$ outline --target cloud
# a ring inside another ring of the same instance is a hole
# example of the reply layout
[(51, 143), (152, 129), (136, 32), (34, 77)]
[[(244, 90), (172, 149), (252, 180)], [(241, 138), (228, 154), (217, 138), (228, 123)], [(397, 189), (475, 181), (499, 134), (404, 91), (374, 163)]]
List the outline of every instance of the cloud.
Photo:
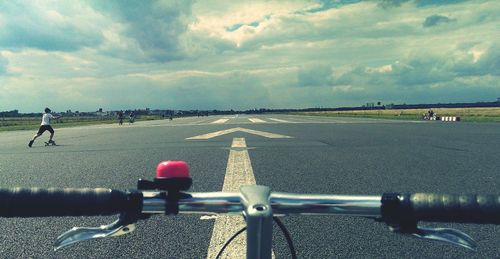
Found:
[(259, 21), (255, 21), (247, 24), (239, 24), (241, 23), (236, 24), (226, 27), (226, 29), (228, 32), (232, 32), (237, 30), (244, 26), (254, 27), (254, 28), (259, 26), (260, 22)]
[[(256, 11), (252, 17), (237, 18), (242, 16), (238, 13), (232, 14), (227, 18), (218, 13), (213, 16), (202, 14), (187, 35), (200, 40), (192, 40), (201, 43), (211, 49), (223, 47), (216, 52), (220, 53), (225, 51), (248, 52), (258, 51), (259, 49), (277, 46), (296, 45), (300, 47), (327, 40), (341, 41), (345, 39), (357, 45), (358, 40), (369, 38), (375, 42), (379, 39), (415, 36), (419, 36), (423, 33), (421, 19), (422, 14), (428, 16), (427, 11), (416, 12), (413, 6), (396, 11), (390, 15), (384, 10), (380, 8), (373, 2), (347, 1), (336, 1), (326, 5), (337, 7), (325, 8), (315, 12), (303, 11), (322, 6), (322, 4), (298, 6), (292, 9), (284, 9), (282, 5), (275, 6), (270, 3), (265, 10), (260, 12)], [(211, 45), (213, 41), (224, 44)]]
[(464, 49), (460, 52), (458, 54), (451, 63), (451, 68), (453, 72), (460, 76), (486, 76), (484, 75), (500, 76), (500, 47), (498, 43), (495, 43), (487, 48), (480, 46), (482, 45), (477, 46), (475, 45), (470, 48)]
[[(296, 105), (306, 107), (317, 103), (316, 97), (318, 92), (329, 92), (328, 88), (321, 88), (317, 91), (311, 91), (305, 88), (298, 88), (290, 89), (289, 85), (296, 85), (296, 69), (283, 69), (263, 70), (259, 69), (249, 70), (230, 70), (222, 72), (208, 72), (199, 70), (174, 72), (167, 70), (157, 70), (134, 74), (132, 73), (101, 78), (94, 77), (68, 78), (6, 78), (7, 92), (0, 96), (0, 110), (19, 108), (24, 111), (37, 110), (49, 100), (54, 110), (66, 110), (66, 109), (91, 111), (101, 107), (107, 110), (113, 109), (134, 108), (190, 109), (230, 109), (241, 110), (265, 107), (276, 108), (289, 107), (290, 100), (296, 101)], [(10, 100), (1, 99), (8, 96), (15, 96), (16, 100), (13, 106)], [(21, 108), (15, 103), (25, 103)], [(27, 94), (23, 92), (29, 90)]]
[(414, 0), (415, 4), (419, 7), (429, 6), (446, 5), (450, 5), (463, 3), (469, 0), (442, 0), (438, 1), (432, 0)]
[(298, 72), (298, 85), (303, 87), (320, 86), (327, 86), (331, 85), (333, 81), (332, 72), (331, 66), (325, 65), (315, 65), (313, 66), (305, 67), (301, 67)]
[(375, 68), (360, 66), (354, 68), (338, 76), (333, 78), (334, 85), (355, 85), (368, 86), (381, 91), (385, 86), (391, 86), (391, 89), (417, 89), (421, 87), (429, 88), (436, 85), (451, 84), (457, 80), (462, 80), (462, 82), (471, 82), (466, 78), (475, 78), (475, 83), (478, 83), (482, 77), (492, 77), (500, 75), (500, 53), (498, 44), (493, 44), (487, 48), (480, 45), (478, 46), (472, 44), (470, 48), (464, 49), (458, 48), (450, 52), (444, 53), (440, 55), (430, 54), (424, 54), (417, 57), (410, 57), (390, 64)]
[(335, 8), (337, 9), (342, 7), (346, 5), (358, 3), (362, 1), (363, 0), (334, 0), (336, 1), (328, 0), (320, 0), (318, 5), (308, 9), (299, 11), (296, 13), (300, 14), (311, 13), (316, 13), (326, 11), (330, 9)]
[(486, 73), (492, 75), (496, 76), (500, 76), (500, 46), (497, 44), (490, 48), (488, 52), (486, 53), (486, 57), (483, 59), (479, 59), (479, 65), (484, 67), (484, 71), (489, 71)]
[(95, 46), (100, 44), (103, 39), (99, 29), (99, 23), (102, 19), (99, 15), (93, 12), (82, 3), (74, 3), (71, 5), (64, 3), (57, 4), (52, 2), (12, 1), (0, 1), (0, 35), (0, 47), (16, 50), (27, 48), (34, 48), (49, 51), (75, 51), (84, 47)]
[(6, 74), (7, 72), (7, 67), (9, 62), (7, 58), (3, 57), (0, 53), (0, 75)]
[(122, 1), (115, 0), (105, 1), (96, 0), (91, 2), (92, 6), (97, 10), (110, 15), (118, 22), (121, 29), (116, 35), (122, 36), (122, 40), (129, 41), (126, 45), (130, 47), (137, 47), (131, 51), (141, 52), (143, 61), (159, 61), (163, 62), (167, 61), (178, 60), (186, 57), (186, 51), (180, 41), (182, 35), (186, 32), (188, 25), (192, 20), (191, 13), (191, 9), (193, 1), (176, 0), (172, 1), (130, 1), (126, 4)]
[(402, 5), (402, 4), (407, 2), (410, 0), (380, 0), (379, 5), (384, 8), (394, 7), (398, 7)]
[[(305, 1), (296, 1), (290, 2), (285, 5), (281, 2), (265, 1), (255, 1), (251, 2), (237, 1), (229, 1), (225, 2), (217, 1), (200, 1), (193, 6), (195, 21), (191, 23), (185, 39), (190, 43), (194, 42), (204, 45), (196, 49), (204, 49), (213, 50), (218, 47), (224, 47), (221, 49), (217, 49), (213, 52), (218, 53), (229, 51), (234, 51), (243, 52), (257, 48), (261, 45), (248, 44), (253, 38), (257, 40), (263, 36), (270, 34), (280, 35), (282, 26), (279, 22), (282, 17), (295, 16), (304, 16), (295, 14), (298, 10), (304, 10), (311, 7), (311, 2)], [(286, 41), (285, 38), (280, 41)]]
[(434, 6), (445, 5), (459, 4), (467, 1), (469, 0), (442, 0), (438, 1), (432, 0), (379, 0), (379, 5), (384, 8), (396, 7), (400, 7), (401, 5), (405, 3), (410, 2), (414, 4), (418, 7)]
[(423, 27), (430, 27), (439, 25), (445, 23), (453, 22), (457, 20), (453, 19), (451, 19), (445, 16), (439, 15), (432, 15), (428, 17), (424, 20)]

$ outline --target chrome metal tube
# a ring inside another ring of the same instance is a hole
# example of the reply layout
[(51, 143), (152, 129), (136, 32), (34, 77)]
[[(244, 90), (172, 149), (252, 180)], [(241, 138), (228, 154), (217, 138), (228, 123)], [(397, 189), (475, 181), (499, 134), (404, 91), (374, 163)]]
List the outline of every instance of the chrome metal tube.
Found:
[[(241, 214), (243, 210), (243, 206), (240, 201), (240, 194), (235, 192), (206, 192), (204, 193), (186, 193), (186, 197), (182, 197), (179, 201), (179, 213), (190, 214)], [(142, 213), (153, 214), (157, 213), (160, 214), (165, 212), (166, 205), (166, 201), (164, 197), (162, 197), (162, 192), (143, 192), (144, 197)]]
[(275, 215), (287, 215), (291, 214), (312, 215), (334, 214), (341, 215), (372, 216), (377, 217), (381, 215), (381, 196), (362, 196), (340, 195), (324, 195), (281, 193), (271, 193), (271, 205)]
[[(329, 214), (344, 215), (371, 216), (377, 217), (381, 215), (381, 196), (362, 196), (340, 195), (324, 195), (279, 193), (275, 192), (270, 194), (270, 202), (274, 215), (288, 215), (292, 214), (313, 215), (325, 215)], [(187, 193), (179, 201), (179, 213), (192, 214), (242, 214), (244, 208), (241, 202), (240, 193), (234, 192), (209, 192), (201, 193)], [(142, 212), (147, 214), (164, 213), (166, 206), (166, 201), (161, 192), (144, 192), (143, 208)]]

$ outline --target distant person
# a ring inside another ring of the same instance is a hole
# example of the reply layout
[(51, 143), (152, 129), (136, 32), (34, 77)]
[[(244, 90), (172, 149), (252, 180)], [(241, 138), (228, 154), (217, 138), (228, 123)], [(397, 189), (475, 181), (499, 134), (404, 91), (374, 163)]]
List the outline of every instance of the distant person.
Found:
[(119, 125), (122, 125), (123, 123), (124, 116), (123, 111), (119, 111), (118, 116), (119, 121)]
[(29, 142), (28, 146), (31, 148), (36, 138), (40, 137), (45, 131), (49, 131), (50, 133), (50, 137), (48, 143), (53, 144), (55, 144), (54, 140), (53, 142), (54, 131), (50, 124), (51, 124), (51, 119), (57, 119), (61, 117), (62, 116), (54, 116), (51, 114), (51, 110), (49, 108), (45, 108), (45, 112), (42, 116), (41, 126), (40, 126), (38, 131), (34, 136)]
[(432, 119), (432, 115), (433, 113), (431, 109), (430, 109), (424, 114), (423, 118), (424, 116), (424, 120), (430, 120)]
[(135, 116), (134, 112), (131, 112), (129, 116), (129, 123), (134, 123), (135, 120)]
[(432, 109), (430, 110), (429, 111), (429, 119), (432, 120), (433, 120), (434, 116), (434, 113)]

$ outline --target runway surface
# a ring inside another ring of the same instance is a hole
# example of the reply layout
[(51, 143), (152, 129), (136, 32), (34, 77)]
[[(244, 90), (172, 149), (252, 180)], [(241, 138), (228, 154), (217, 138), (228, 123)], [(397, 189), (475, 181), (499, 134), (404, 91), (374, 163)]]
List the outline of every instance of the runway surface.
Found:
[[(287, 192), (377, 195), (388, 192), (499, 193), (500, 124), (407, 121), (337, 118), (268, 114), (198, 117), (124, 124), (100, 125), (60, 129), (55, 125), (57, 146), (45, 147), (43, 143), (49, 136), (44, 134), (30, 149), (26, 146), (34, 131), (0, 132), (0, 187), (104, 187), (124, 190), (135, 189), (137, 178), (153, 178), (157, 163), (164, 160), (185, 160), (190, 164), (194, 192), (219, 191), (225, 188), (236, 188), (233, 180), (224, 181), (228, 173), (238, 176), (242, 167), (253, 172), (255, 183), (270, 186), (274, 191)], [(200, 219), (200, 215), (182, 215), (176, 217), (156, 216), (137, 224), (138, 229), (131, 234), (120, 237), (88, 241), (54, 252), (52, 245), (58, 235), (75, 226), (97, 226), (113, 222), (115, 217), (90, 217), (0, 219), (0, 258), (206, 258), (213, 235), (215, 218)], [(432, 242), (391, 233), (385, 225), (366, 218), (323, 216), (294, 216), (283, 218), (292, 235), (300, 258), (494, 258), (500, 256), (500, 227), (492, 225), (441, 224), (425, 223), (420, 225), (457, 228), (469, 234), (478, 242), (478, 251), (474, 252), (442, 243)], [(289, 258), (289, 253), (282, 235), (275, 230), (275, 258)], [(243, 138), (248, 157), (237, 157), (231, 160), (231, 145), (242, 145)], [(237, 165), (236, 160), (245, 162)]]

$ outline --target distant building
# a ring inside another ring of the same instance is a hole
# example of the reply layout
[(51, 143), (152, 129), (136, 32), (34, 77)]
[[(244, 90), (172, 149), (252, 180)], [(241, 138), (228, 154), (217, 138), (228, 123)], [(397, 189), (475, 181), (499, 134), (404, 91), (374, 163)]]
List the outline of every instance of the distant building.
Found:
[(497, 100), (497, 102), (500, 102), (500, 97), (498, 97)]

